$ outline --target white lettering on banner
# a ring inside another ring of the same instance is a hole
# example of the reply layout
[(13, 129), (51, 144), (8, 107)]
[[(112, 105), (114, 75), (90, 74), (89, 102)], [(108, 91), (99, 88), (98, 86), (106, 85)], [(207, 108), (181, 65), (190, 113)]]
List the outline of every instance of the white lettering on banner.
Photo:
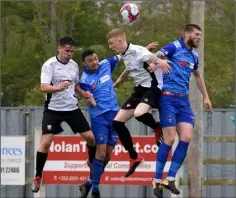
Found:
[[(52, 142), (50, 149), (50, 152), (86, 152), (86, 142), (84, 141), (82, 141), (77, 144), (73, 144), (67, 143), (64, 141), (60, 142), (62, 143), (58, 143)], [(138, 153), (156, 153), (158, 149), (158, 146), (155, 144), (145, 144), (142, 148), (139, 142), (136, 142), (134, 145), (135, 148)], [(121, 144), (117, 144), (114, 149), (113, 152), (116, 156), (120, 154), (121, 153), (127, 153), (127, 152)]]
[[(140, 153), (156, 153), (158, 149), (158, 146), (155, 144), (145, 144), (143, 148), (142, 149), (139, 142), (138, 142), (134, 144), (134, 146), (137, 152)], [(114, 155), (118, 155), (123, 152), (125, 153), (126, 152), (123, 146), (119, 144), (117, 145), (116, 145), (113, 152), (114, 152)]]
[(50, 152), (86, 152), (86, 142), (84, 141), (79, 142), (79, 144), (75, 144), (65, 143), (65, 141), (62, 141), (61, 144), (52, 142), (50, 149)]
[(3, 136), (2, 138), (1, 136), (1, 184), (4, 185), (25, 185), (25, 137), (20, 136), (22, 137)]
[[(57, 160), (50, 160), (46, 162), (44, 169), (44, 171), (89, 171), (89, 168), (85, 160), (77, 161), (67, 160), (69, 161)], [(115, 172), (113, 171), (120, 172), (125, 172), (128, 170), (129, 166), (129, 162), (127, 161), (110, 161), (106, 167), (106, 172)], [(136, 172), (155, 172), (156, 164), (156, 162), (154, 161), (149, 161), (142, 163), (138, 168), (137, 166)], [(170, 165), (170, 161), (168, 161), (165, 166), (164, 168), (164, 172), (167, 172), (169, 169)]]

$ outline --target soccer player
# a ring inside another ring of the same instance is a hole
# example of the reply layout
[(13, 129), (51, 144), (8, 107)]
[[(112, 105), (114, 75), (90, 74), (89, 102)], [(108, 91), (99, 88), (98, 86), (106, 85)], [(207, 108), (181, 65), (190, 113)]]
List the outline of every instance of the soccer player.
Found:
[[(201, 28), (195, 24), (189, 24), (185, 26), (184, 32), (184, 36), (175, 41), (170, 43), (157, 52), (160, 58), (162, 56), (170, 61), (170, 65), (172, 69), (169, 74), (163, 76), (163, 82), (164, 84), (160, 104), (161, 108), (160, 113), (160, 119), (164, 137), (164, 141), (160, 146), (157, 153), (156, 173), (155, 178), (153, 183), (154, 193), (158, 198), (163, 198), (163, 187), (169, 189), (172, 193), (177, 194), (181, 193), (176, 188), (175, 183), (175, 179), (177, 172), (181, 166), (186, 156), (189, 143), (191, 139), (191, 135), (194, 124), (194, 115), (191, 109), (189, 99), (189, 80), (192, 72), (196, 80), (197, 85), (203, 97), (204, 106), (207, 111), (211, 111), (212, 108), (211, 103), (206, 90), (205, 83), (203, 78), (198, 70), (198, 56), (194, 49), (198, 47), (201, 37)], [(173, 152), (172, 160), (167, 178), (162, 182), (162, 173), (167, 160), (168, 154), (175, 140), (176, 132), (179, 137), (179, 142), (174, 153)]]
[[(80, 133), (80, 134), (90, 147), (95, 147), (95, 142), (93, 134), (86, 119), (78, 106), (78, 100), (75, 91), (77, 89), (77, 85), (79, 72), (77, 63), (72, 60), (73, 54), (74, 56), (75, 42), (71, 37), (65, 36), (60, 39), (58, 49), (58, 55), (53, 57), (49, 59), (43, 64), (41, 72), (41, 83), (40, 87), (41, 91), (47, 94), (45, 102), (42, 123), (42, 135), (39, 148), (36, 155), (36, 174), (33, 180), (32, 188), (32, 192), (37, 193), (40, 188), (42, 173), (48, 155), (48, 151), (53, 140), (54, 135), (60, 134), (63, 130), (60, 124), (64, 121), (70, 126), (74, 133)], [(90, 93), (84, 92), (84, 96), (90, 97)]]
[(143, 158), (135, 151), (130, 133), (125, 124), (130, 118), (134, 116), (137, 120), (152, 128), (154, 130), (160, 130), (160, 126), (149, 112), (150, 108), (159, 108), (159, 99), (161, 94), (162, 84), (162, 69), (165, 73), (169, 73), (169, 66), (166, 60), (162, 60), (158, 58), (150, 52), (147, 48), (129, 43), (127, 43), (126, 38), (126, 34), (122, 31), (118, 29), (115, 29), (109, 32), (107, 36), (109, 47), (112, 50), (117, 54), (121, 54), (122, 60), (123, 58), (125, 64), (126, 70), (129, 74), (135, 80), (135, 84), (134, 91), (121, 108), (115, 118), (113, 122), (113, 126), (118, 134), (120, 140), (124, 147), (128, 151), (130, 158), (130, 166), (128, 171), (125, 176), (126, 178), (133, 173), (138, 165), (143, 161)]
[(109, 161), (111, 157), (112, 152), (118, 140), (118, 136), (113, 127), (112, 122), (117, 113), (119, 109), (116, 94), (114, 88), (113, 89), (112, 73), (115, 67), (121, 58), (120, 55), (114, 56), (103, 60), (99, 62), (98, 55), (92, 50), (88, 50), (83, 52), (82, 57), (84, 64), (84, 70), (81, 77), (79, 85), (81, 89), (85, 91), (89, 91), (92, 95), (92, 97), (88, 98), (87, 102), (89, 106), (89, 113), (91, 120), (91, 128), (95, 138), (96, 146), (96, 152), (95, 159), (89, 160), (91, 164), (92, 168), (92, 172), (91, 176), (86, 183), (80, 186), (81, 198), (86, 198), (92, 186), (92, 197), (96, 198), (100, 197), (99, 189), (99, 185), (100, 179), (105, 167)]

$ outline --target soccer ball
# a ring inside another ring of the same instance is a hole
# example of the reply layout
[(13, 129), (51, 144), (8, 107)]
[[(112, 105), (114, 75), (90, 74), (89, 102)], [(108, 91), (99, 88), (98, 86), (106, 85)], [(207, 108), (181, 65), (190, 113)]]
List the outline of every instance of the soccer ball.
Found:
[(120, 14), (122, 18), (125, 23), (132, 23), (136, 21), (138, 19), (139, 15), (139, 9), (137, 5), (132, 3), (127, 3), (123, 5), (120, 10)]

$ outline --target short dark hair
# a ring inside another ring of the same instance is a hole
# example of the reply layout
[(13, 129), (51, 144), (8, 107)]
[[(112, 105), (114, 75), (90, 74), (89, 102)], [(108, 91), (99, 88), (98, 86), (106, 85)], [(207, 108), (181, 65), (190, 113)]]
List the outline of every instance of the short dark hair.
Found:
[(184, 32), (191, 32), (195, 29), (199, 30), (200, 32), (201, 30), (200, 26), (199, 26), (195, 24), (187, 24), (184, 29)]
[(90, 49), (87, 50), (82, 53), (82, 61), (84, 61), (86, 57), (94, 54), (96, 52), (94, 50)]
[(69, 36), (65, 36), (61, 38), (60, 37), (59, 44), (60, 46), (71, 45), (71, 46), (75, 46), (75, 41)]

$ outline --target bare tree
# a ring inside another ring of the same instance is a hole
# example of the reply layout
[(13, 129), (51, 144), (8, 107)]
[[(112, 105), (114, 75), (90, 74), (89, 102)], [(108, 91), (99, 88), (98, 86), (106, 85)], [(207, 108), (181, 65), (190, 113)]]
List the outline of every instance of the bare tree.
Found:
[[(202, 181), (201, 183), (203, 168), (203, 100), (202, 96), (195, 83), (193, 79), (191, 79), (190, 90), (190, 99), (193, 111), (195, 113), (195, 117), (196, 121), (192, 136), (192, 140), (190, 144), (189, 150), (188, 161), (188, 188), (189, 198), (198, 198), (202, 197)], [(204, 68), (204, 21), (205, 1), (193, 1), (191, 11), (191, 23), (194, 23), (198, 25), (202, 28), (202, 35), (201, 42), (197, 50), (199, 57), (199, 71), (203, 76)]]
[(57, 42), (57, 35), (58, 35), (57, 31), (58, 33), (57, 28), (56, 13), (55, 2), (56, 1), (52, 0), (50, 2), (51, 19), (51, 41), (52, 47), (51, 45), (52, 49), (52, 55), (55, 55), (55, 51)]

